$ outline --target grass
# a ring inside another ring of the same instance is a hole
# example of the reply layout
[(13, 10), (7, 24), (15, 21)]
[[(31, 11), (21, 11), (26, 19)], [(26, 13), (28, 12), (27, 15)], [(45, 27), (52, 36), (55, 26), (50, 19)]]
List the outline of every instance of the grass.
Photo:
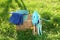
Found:
[[(9, 20), (9, 18), (8, 16), (6, 17), (4, 14), (1, 13), (3, 12), (5, 5), (6, 7), (6, 4), (7, 0), (3, 0), (5, 1), (1, 0), (0, 3), (0, 11), (1, 9), (0, 14), (0, 40), (16, 40), (14, 39), (19, 40), (60, 40), (60, 0), (24, 0), (24, 2), (27, 8), (30, 12), (32, 14), (34, 10), (37, 10), (41, 16), (41, 17), (46, 19), (51, 21), (49, 22), (47, 22), (43, 21), (43, 34), (39, 36), (40, 35), (34, 35), (36, 36), (32, 35), (32, 34), (31, 30), (21, 31), (17, 31), (16, 33), (16, 31), (15, 27), (16, 29), (15, 25), (11, 24), (10, 24), (8, 20)], [(20, 10), (20, 7), (18, 7), (17, 3), (13, 0), (11, 4), (13, 6), (11, 7), (13, 8), (9, 7), (9, 11), (8, 12), (19, 10)], [(7, 20), (6, 18), (7, 18), (8, 18)], [(19, 0), (19, 2), (20, 2), (20, 1)]]

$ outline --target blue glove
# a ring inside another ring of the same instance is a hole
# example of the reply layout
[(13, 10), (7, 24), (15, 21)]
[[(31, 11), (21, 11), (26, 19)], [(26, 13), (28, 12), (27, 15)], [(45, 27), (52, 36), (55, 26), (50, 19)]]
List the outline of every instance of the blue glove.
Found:
[(28, 19), (28, 14), (30, 13), (26, 10), (19, 10), (15, 12), (17, 13), (24, 14), (23, 21), (24, 19), (24, 21)]
[(23, 14), (16, 13), (12, 13), (12, 16), (10, 18), (10, 22), (17, 25), (22, 24), (23, 24)]
[(36, 26), (38, 34), (38, 35), (42, 35), (42, 24), (40, 19), (39, 22)]
[(32, 24), (34, 25), (38, 23), (39, 17), (38, 13), (39, 12), (35, 11), (34, 12), (32, 15)]

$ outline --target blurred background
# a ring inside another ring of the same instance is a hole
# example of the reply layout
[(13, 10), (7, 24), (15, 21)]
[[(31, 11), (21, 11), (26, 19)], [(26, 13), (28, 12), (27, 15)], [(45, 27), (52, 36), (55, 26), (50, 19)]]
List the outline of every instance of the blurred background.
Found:
[[(60, 0), (0, 0), (0, 40), (60, 40)], [(43, 31), (43, 35), (39, 36), (36, 36), (32, 35), (31, 30), (26, 31), (22, 31), (18, 33), (16, 31), (16, 26), (14, 24), (10, 24), (9, 21), (10, 16), (10, 12), (18, 10), (24, 10), (24, 9), (28, 10), (31, 15), (35, 9), (36, 10), (37, 10), (41, 16), (41, 18), (45, 19), (46, 20), (42, 20), (42, 25), (43, 25), (42, 29)], [(49, 21), (48, 22), (48, 20), (49, 20)], [(27, 32), (28, 32), (28, 33), (27, 34)]]

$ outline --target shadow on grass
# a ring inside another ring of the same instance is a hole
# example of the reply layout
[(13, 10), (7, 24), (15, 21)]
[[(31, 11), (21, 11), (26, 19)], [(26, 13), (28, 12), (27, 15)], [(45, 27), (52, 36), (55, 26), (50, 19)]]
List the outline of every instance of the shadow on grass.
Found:
[[(58, 36), (57, 31), (60, 33), (59, 29), (60, 29), (60, 28), (54, 28), (55, 29), (51, 28), (53, 29), (49, 28), (51, 29), (45, 29), (43, 30), (43, 34), (41, 35), (33, 35), (32, 30), (26, 30), (24, 31), (20, 30), (22, 31), (17, 31), (17, 40), (60, 40), (59, 37), (60, 34)], [(46, 30), (47, 30), (47, 31), (46, 32)], [(56, 37), (56, 35), (57, 35), (57, 36)]]
[(24, 31), (17, 31), (17, 40), (35, 40), (35, 36), (32, 34), (32, 30), (26, 30)]

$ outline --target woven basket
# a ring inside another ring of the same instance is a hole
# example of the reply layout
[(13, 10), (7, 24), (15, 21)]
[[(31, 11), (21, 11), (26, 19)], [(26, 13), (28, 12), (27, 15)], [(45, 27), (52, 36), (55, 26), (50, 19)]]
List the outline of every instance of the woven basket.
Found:
[(23, 22), (23, 25), (15, 25), (17, 26), (16, 29), (17, 30), (24, 30), (29, 29), (33, 29), (32, 21), (31, 17), (31, 13), (30, 15), (29, 13), (28, 18), (27, 20)]

